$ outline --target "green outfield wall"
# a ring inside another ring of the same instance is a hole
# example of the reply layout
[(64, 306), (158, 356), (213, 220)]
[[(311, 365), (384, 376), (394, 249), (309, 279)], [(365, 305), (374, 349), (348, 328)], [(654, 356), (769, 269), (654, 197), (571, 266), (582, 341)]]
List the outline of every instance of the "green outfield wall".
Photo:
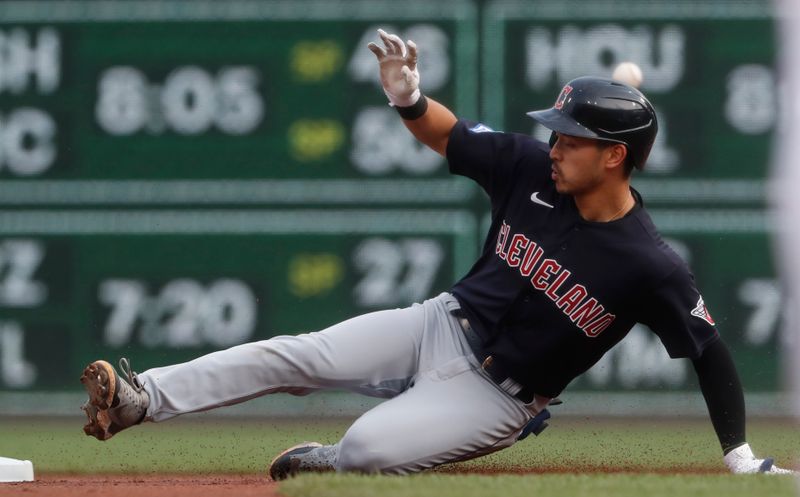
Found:
[[(466, 179), (449, 176), (445, 160), (414, 141), (382, 94), (373, 55), (365, 48), (379, 26), (418, 43), (424, 92), (466, 116), (499, 130), (546, 135), (524, 112), (550, 106), (563, 83), (583, 74), (609, 76), (618, 62), (631, 59), (643, 67), (645, 91), (658, 111), (661, 129), (646, 171), (633, 180), (669, 243), (691, 263), (708, 307), (735, 356), (747, 391), (768, 396), (781, 390), (781, 324), (785, 317), (783, 293), (772, 257), (767, 177), (773, 140), (781, 117), (773, 15), (767, 2), (321, 1), (139, 1), (3, 2), (0, 6), (0, 396), (21, 400), (39, 392), (74, 392), (83, 364), (98, 357), (130, 356), (137, 370), (184, 360), (217, 349), (281, 334), (316, 330), (360, 313), (404, 305), (444, 291), (470, 268), (487, 226), (487, 203), (481, 190)], [(689, 362), (669, 360), (653, 333), (639, 327), (571, 388), (576, 391), (655, 392), (697, 389)]]

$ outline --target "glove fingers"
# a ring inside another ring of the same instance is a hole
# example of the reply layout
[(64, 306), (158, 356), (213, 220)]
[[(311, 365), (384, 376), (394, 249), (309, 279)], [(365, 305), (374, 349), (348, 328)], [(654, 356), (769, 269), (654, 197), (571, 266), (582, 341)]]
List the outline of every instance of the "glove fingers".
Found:
[(380, 60), (385, 57), (386, 57), (387, 53), (386, 52), (383, 48), (372, 42), (370, 42), (367, 46), (376, 56), (379, 60)]
[(407, 44), (408, 50), (408, 55), (406, 59), (409, 66), (412, 71), (416, 68), (417, 62), (417, 48), (416, 44), (412, 41), (408, 40)]
[(383, 31), (384, 30), (379, 30), (379, 35), (384, 44), (386, 51), (388, 55), (393, 55), (401, 53), (401, 51), (398, 51), (392, 41), (389, 34)]
[(395, 50), (395, 53), (401, 55), (404, 59), (407, 53), (405, 45), (401, 39), (397, 35), (391, 34), (387, 38), (392, 44)]

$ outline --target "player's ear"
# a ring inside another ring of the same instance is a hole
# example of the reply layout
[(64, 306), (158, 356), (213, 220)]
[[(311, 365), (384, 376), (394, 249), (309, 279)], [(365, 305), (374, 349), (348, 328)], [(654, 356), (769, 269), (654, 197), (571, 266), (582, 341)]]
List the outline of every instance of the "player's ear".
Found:
[(605, 147), (604, 151), (606, 158), (606, 164), (609, 169), (617, 167), (624, 168), (625, 163), (628, 153), (627, 148), (624, 144), (614, 143), (609, 146)]

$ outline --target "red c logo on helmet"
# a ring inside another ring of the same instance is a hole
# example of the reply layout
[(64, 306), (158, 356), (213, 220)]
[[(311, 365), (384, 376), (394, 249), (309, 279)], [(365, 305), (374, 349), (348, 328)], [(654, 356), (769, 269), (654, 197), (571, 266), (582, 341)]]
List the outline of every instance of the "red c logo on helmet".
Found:
[(557, 98), (553, 108), (561, 110), (568, 96), (573, 89), (570, 85), (565, 85), (561, 92)]

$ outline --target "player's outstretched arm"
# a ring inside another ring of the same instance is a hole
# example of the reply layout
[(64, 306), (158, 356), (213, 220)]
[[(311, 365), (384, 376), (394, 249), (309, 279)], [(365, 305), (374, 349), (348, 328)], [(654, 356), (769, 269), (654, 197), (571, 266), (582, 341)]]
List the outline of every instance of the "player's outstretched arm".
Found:
[(443, 156), (446, 156), (446, 149), (450, 134), (456, 123), (457, 119), (453, 113), (446, 107), (435, 100), (426, 97), (428, 103), (428, 107), (425, 113), (418, 118), (413, 120), (405, 119), (403, 121), (406, 126), (418, 140)]
[(413, 41), (404, 42), (396, 35), (387, 33), (379, 29), (378, 33), (383, 43), (382, 47), (374, 43), (369, 43), (368, 48), (376, 55), (380, 69), (380, 76), (384, 91), (390, 102), (399, 112), (405, 125), (417, 139), (440, 154), (445, 155), (449, 135), (457, 120), (454, 114), (443, 105), (423, 95), (419, 88), (420, 77), (417, 65), (417, 48)]
[(745, 432), (745, 406), (742, 388), (733, 360), (727, 347), (721, 339), (706, 348), (701, 356), (692, 361), (706, 402), (711, 420), (722, 447), (725, 463), (732, 473), (764, 473), (781, 474), (794, 472), (775, 466), (771, 458), (763, 459), (756, 458), (746, 441)]

